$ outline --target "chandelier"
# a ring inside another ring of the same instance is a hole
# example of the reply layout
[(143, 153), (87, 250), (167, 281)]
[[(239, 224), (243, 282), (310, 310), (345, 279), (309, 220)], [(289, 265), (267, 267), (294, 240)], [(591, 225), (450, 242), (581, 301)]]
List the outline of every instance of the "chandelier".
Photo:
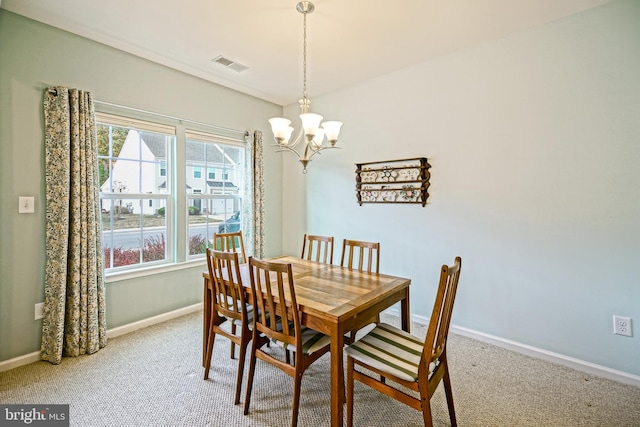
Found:
[[(290, 139), (294, 129), (291, 125), (291, 121), (285, 118), (273, 118), (269, 120), (279, 152), (284, 151), (290, 151), (296, 154), (303, 166), (303, 173), (307, 173), (307, 166), (313, 156), (325, 149), (338, 148), (336, 145), (342, 122), (338, 121), (326, 121), (321, 124), (323, 118), (320, 114), (309, 113), (310, 101), (307, 96), (307, 14), (313, 13), (315, 6), (311, 1), (301, 1), (296, 6), (297, 11), (303, 14), (303, 97), (299, 101), (301, 112), (300, 117), (302, 126), (296, 138), (290, 143)], [(300, 145), (300, 152), (296, 149)]]

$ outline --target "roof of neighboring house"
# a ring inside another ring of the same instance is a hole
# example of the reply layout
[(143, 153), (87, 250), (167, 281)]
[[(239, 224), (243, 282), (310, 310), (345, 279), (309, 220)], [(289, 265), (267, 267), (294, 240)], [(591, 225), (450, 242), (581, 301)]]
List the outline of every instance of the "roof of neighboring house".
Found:
[[(166, 188), (166, 181), (165, 181), (160, 185), (158, 187), (159, 189), (163, 189)], [(191, 186), (187, 185), (186, 184), (186, 189), (188, 190), (192, 188)]]
[(142, 139), (152, 153), (156, 159), (162, 159), (166, 158), (166, 137), (160, 134), (141, 131), (139, 131)]
[(197, 143), (188, 143), (187, 146), (186, 153), (187, 161), (203, 161), (205, 158), (205, 151), (207, 163), (215, 163), (220, 164), (225, 163), (234, 166), (238, 164), (240, 160), (241, 147), (230, 147), (215, 143)]
[(233, 182), (225, 181), (206, 181), (208, 187), (217, 188), (222, 188), (230, 190), (236, 190), (239, 188), (232, 183)]

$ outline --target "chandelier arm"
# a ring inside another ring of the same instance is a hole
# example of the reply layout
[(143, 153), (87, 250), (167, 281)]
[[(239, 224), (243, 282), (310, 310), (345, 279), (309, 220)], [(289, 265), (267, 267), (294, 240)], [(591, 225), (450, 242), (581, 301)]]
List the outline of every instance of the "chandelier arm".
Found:
[(342, 147), (328, 146), (321, 146), (312, 153), (308, 158), (309, 161), (315, 154), (317, 154), (326, 149), (339, 149)]
[(284, 145), (275, 144), (278, 148), (279, 149), (275, 152), (280, 152), (289, 151), (295, 153), (298, 157), (298, 158), (302, 160), (302, 156), (295, 150), (292, 147)]
[(293, 143), (288, 144), (288, 148), (290, 148), (292, 149), (296, 147), (303, 138), (304, 129), (301, 128), (293, 142)]

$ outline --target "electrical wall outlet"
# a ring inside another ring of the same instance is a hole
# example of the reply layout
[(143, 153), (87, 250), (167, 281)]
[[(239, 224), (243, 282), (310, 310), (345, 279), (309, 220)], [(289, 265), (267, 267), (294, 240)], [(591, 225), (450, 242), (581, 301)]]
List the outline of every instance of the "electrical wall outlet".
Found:
[(613, 317), (613, 330), (614, 334), (626, 336), (632, 337), (632, 319), (628, 317), (624, 317), (615, 315)]
[(43, 317), (43, 315), (44, 303), (43, 302), (35, 304), (34, 316), (34, 320), (42, 319)]

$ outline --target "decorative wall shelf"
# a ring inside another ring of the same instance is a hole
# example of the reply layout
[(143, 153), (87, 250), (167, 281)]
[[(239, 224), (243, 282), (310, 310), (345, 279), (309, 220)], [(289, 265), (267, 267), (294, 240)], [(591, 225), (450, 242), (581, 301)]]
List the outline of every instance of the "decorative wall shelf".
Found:
[(366, 203), (403, 203), (420, 204), (424, 207), (427, 201), (430, 174), (429, 170), (430, 166), (426, 157), (363, 163), (356, 164), (356, 192), (359, 205)]

